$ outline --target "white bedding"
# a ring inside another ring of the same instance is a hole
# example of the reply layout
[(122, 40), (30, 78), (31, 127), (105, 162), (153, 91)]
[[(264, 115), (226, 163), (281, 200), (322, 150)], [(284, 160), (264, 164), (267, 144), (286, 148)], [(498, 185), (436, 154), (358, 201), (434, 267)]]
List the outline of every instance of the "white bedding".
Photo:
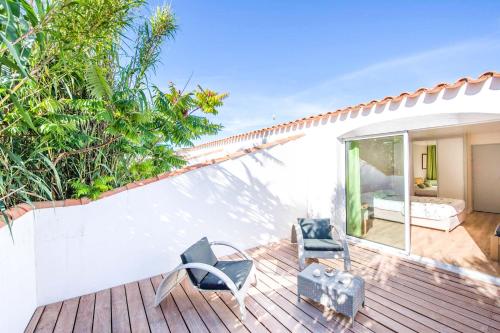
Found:
[(432, 186), (428, 187), (420, 188), (416, 185), (414, 187), (414, 195), (417, 196), (436, 197), (437, 197), (438, 187), (439, 186)]
[[(465, 201), (460, 199), (456, 199), (437, 197), (425, 197), (411, 196), (411, 217), (415, 217), (428, 219), (439, 220), (448, 218), (460, 214), (465, 208)], [(373, 206), (375, 208), (404, 213), (404, 201), (401, 196), (390, 194), (384, 194), (378, 193), (373, 200)]]

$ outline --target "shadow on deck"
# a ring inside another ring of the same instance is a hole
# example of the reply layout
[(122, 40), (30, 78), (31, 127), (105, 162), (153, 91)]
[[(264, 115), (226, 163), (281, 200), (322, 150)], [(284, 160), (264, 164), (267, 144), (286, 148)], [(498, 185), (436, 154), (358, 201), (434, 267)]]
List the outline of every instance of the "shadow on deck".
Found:
[[(255, 248), (247, 251), (256, 259), (259, 283), (256, 287), (252, 287), (246, 300), (247, 316), (246, 321), (240, 322), (237, 303), (226, 293), (201, 293), (190, 286), (186, 280), (174, 289), (158, 308), (153, 307), (154, 293), (162, 278), (158, 276), (37, 308), (25, 332), (290, 332), (414, 332), (500, 332), (500, 313), (499, 288), (493, 285), (464, 278), (447, 271), (429, 267), (398, 257), (385, 254), (357, 245), (350, 246), (353, 273), (362, 276), (366, 282), (366, 306), (358, 313), (352, 326), (347, 326), (348, 318), (327, 310), (315, 303), (308, 300), (298, 303), (296, 293), (296, 278), (298, 270), (296, 245), (285, 241)], [(342, 269), (342, 262), (338, 260), (320, 260), (323, 264)]]

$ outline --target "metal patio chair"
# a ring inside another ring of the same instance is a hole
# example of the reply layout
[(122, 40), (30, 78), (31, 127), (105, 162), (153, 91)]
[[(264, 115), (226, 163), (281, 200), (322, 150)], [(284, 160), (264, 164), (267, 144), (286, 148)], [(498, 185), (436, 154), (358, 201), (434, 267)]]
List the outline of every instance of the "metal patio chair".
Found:
[[(155, 298), (154, 306), (158, 306), (161, 302), (177, 284), (181, 282), (185, 276), (186, 272), (192, 285), (199, 290), (204, 292), (209, 291), (215, 291), (219, 292), (224, 291), (231, 292), (235, 297), (239, 305), (242, 320), (245, 319), (246, 310), (244, 301), (251, 282), (257, 283), (255, 264), (250, 256), (234, 245), (226, 242), (218, 241), (209, 242), (205, 236), (181, 254), (182, 263), (166, 275), (159, 286)], [(242, 255), (245, 260), (219, 261), (215, 255), (211, 247), (217, 245), (231, 247)]]

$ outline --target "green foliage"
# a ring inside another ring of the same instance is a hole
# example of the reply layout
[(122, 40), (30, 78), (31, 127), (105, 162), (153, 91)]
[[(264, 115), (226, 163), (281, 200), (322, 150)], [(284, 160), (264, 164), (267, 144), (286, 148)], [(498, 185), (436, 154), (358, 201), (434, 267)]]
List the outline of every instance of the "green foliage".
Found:
[[(226, 95), (198, 87), (192, 91), (180, 90), (170, 83), (166, 92), (148, 82), (148, 75), (158, 64), (162, 44), (174, 37), (176, 29), (175, 17), (169, 6), (159, 7), (151, 17), (141, 22), (133, 15), (136, 8), (145, 3), (141, 0), (38, 0), (33, 2), (24, 0), (0, 0), (0, 200), (4, 200), (7, 206), (32, 200), (88, 197), (97, 198), (103, 191), (183, 166), (185, 162), (174, 152), (180, 147), (191, 146), (193, 140), (219, 132), (222, 126), (210, 122), (205, 115), (216, 115)], [(136, 35), (131, 53), (123, 44), (124, 36)]]
[(113, 188), (113, 187), (110, 183), (114, 181), (114, 178), (110, 176), (106, 176), (95, 179), (90, 185), (88, 185), (79, 181), (74, 181), (71, 185), (74, 190), (74, 197), (79, 198), (86, 197), (92, 199), (97, 199), (100, 194)]

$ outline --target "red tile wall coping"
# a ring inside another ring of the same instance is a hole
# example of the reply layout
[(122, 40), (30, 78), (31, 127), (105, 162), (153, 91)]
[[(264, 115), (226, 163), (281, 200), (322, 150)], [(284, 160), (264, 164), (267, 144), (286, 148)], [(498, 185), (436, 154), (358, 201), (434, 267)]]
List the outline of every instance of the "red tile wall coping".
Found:
[(404, 92), (396, 96), (387, 96), (379, 100), (373, 100), (367, 103), (362, 103), (322, 114), (314, 115), (284, 123), (278, 124), (273, 126), (252, 131), (205, 143), (203, 144), (181, 150), (180, 152), (189, 152), (205, 148), (221, 146), (226, 144), (243, 141), (258, 137), (262, 137), (271, 134), (276, 131), (286, 129), (291, 127), (295, 130), (299, 126), (321, 119), (327, 119), (332, 116), (359, 110), (365, 108), (369, 108), (378, 105), (383, 105), (391, 101), (399, 102), (405, 97), (414, 98), (424, 93), (434, 94), (439, 92), (444, 89), (454, 89), (468, 83), (473, 84), (483, 82), (492, 77), (500, 78), (500, 72), (490, 71), (482, 74), (477, 78), (462, 77), (453, 83), (440, 83), (431, 88), (420, 88), (412, 92)]
[[(183, 157), (188, 161), (195, 159), (196, 159), (209, 155), (219, 152), (221, 152), (224, 150), (221, 148), (213, 150), (206, 152), (205, 152), (201, 154), (190, 156), (187, 154), (184, 156)], [(182, 151), (178, 151), (181, 153), (182, 153)], [(182, 154), (181, 155), (182, 157)]]
[[(235, 159), (261, 150), (266, 149), (292, 141), (304, 136), (304, 134), (298, 134), (246, 149), (237, 151), (219, 158), (196, 164), (187, 166), (182, 168), (161, 174), (157, 176), (139, 181), (133, 182), (124, 186), (110, 190), (101, 194), (98, 200), (117, 194), (121, 192), (144, 186), (158, 181), (176, 176), (211, 165), (217, 164), (226, 161)], [(30, 204), (24, 203), (14, 206), (6, 211), (12, 222), (29, 212), (36, 209), (41, 209), (85, 205), (93, 201), (88, 198), (82, 198), (80, 199), (70, 199), (55, 201), (48, 201), (34, 202)], [(0, 222), (0, 229), (6, 225), (1, 217)]]

